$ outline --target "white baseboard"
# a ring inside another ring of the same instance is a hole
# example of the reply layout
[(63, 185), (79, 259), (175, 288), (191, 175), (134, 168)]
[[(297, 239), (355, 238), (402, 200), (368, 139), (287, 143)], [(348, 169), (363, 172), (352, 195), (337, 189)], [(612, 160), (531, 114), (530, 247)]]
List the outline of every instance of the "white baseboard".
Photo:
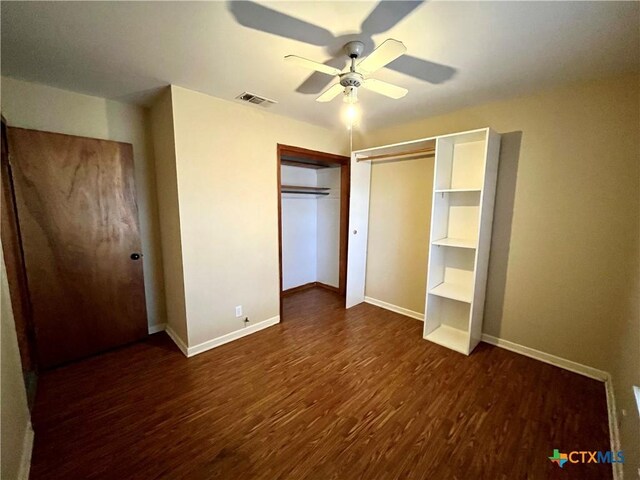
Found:
[(375, 306), (403, 315), (422, 321), (424, 321), (424, 314), (391, 304), (371, 297), (365, 296), (365, 302)]
[(154, 334), (166, 330), (167, 324), (164, 323), (160, 324), (148, 325), (148, 333), (150, 334)]
[(280, 319), (279, 315), (274, 317), (224, 335), (188, 348), (187, 352), (187, 356), (190, 357), (238, 339), (269, 327), (279, 323)]
[(165, 331), (184, 355), (190, 357), (238, 339), (279, 323), (280, 319), (279, 315), (230, 333), (207, 341), (189, 348), (185, 341), (172, 329), (170, 325), (165, 325)]
[(165, 330), (168, 335), (173, 341), (183, 354), (188, 357), (188, 348), (186, 344), (180, 337), (171, 327), (170, 325), (166, 325)]
[(30, 468), (33, 448), (34, 436), (34, 432), (30, 421), (29, 420), (25, 433), (23, 441), (23, 447), (21, 457), (20, 465), (20, 469), (18, 473), (18, 480), (28, 480), (29, 478)]
[(543, 362), (549, 364), (604, 382), (609, 378), (609, 373), (584, 365), (550, 354), (486, 334), (483, 333), (481, 339), (484, 342)]

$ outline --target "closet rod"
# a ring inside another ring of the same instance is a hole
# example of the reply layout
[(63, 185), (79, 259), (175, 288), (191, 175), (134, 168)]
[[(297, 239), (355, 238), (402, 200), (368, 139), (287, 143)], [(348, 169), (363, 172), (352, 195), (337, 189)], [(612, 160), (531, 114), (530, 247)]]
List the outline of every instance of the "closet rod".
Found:
[(435, 155), (435, 148), (427, 148), (410, 151), (406, 152), (391, 154), (385, 154), (369, 156), (357, 158), (357, 161), (366, 161), (386, 159), (392, 158), (396, 158), (406, 156), (414, 156), (418, 154), (426, 154), (423, 156), (430, 156)]

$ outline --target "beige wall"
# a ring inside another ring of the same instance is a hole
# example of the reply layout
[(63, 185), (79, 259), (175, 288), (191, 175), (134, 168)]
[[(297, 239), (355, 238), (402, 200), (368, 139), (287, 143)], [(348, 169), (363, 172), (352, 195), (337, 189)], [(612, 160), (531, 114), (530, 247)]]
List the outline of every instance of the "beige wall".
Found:
[(260, 107), (245, 106), (178, 87), (172, 87), (183, 261), (189, 347), (243, 328), (242, 319), (235, 318), (235, 305), (243, 305), (244, 313), (254, 324), (277, 316), (279, 312), (278, 271), (277, 180), (276, 156), (278, 143), (293, 145), (334, 153), (345, 154), (348, 138), (343, 127), (334, 133), (326, 129), (272, 114)]
[[(638, 312), (638, 268), (640, 151), (639, 80), (636, 75), (609, 80), (574, 85), (525, 97), (469, 108), (445, 115), (367, 133), (360, 139), (361, 148), (489, 126), (504, 134), (499, 175), (484, 325), (485, 333), (613, 373), (619, 410), (626, 409), (627, 417), (622, 418), (622, 438), (627, 460), (625, 467), (630, 477), (636, 474), (640, 449), (638, 415), (631, 396), (631, 383), (640, 384), (640, 320)], [(386, 255), (384, 251), (373, 247), (368, 256)]]
[(433, 158), (373, 163), (371, 175), (369, 221), (368, 250), (365, 292), (366, 296), (420, 313), (424, 313), (431, 205), (433, 174), (434, 165)]
[(9, 126), (19, 127), (123, 142), (133, 144), (135, 177), (142, 246), (144, 255), (143, 262), (148, 319), (150, 325), (165, 323), (164, 289), (162, 275), (162, 259), (160, 249), (157, 202), (152, 143), (146, 124), (144, 108), (118, 102), (9, 78), (1, 77), (1, 108)]
[(166, 296), (167, 324), (180, 339), (186, 344), (187, 340), (187, 330), (182, 249), (180, 233), (180, 218), (177, 183), (177, 171), (171, 88), (166, 88), (155, 102), (149, 113), (154, 149), (161, 239), (165, 290)]
[(0, 334), (1, 338), (0, 347), (0, 398), (1, 407), (0, 420), (1, 424), (0, 433), (0, 477), (4, 479), (20, 479), (26, 472), (21, 470), (27, 462), (30, 456), (32, 433), (24, 381), (22, 375), (22, 370), (5, 268), (4, 258), (2, 257), (0, 288), (0, 311), (1, 319)]

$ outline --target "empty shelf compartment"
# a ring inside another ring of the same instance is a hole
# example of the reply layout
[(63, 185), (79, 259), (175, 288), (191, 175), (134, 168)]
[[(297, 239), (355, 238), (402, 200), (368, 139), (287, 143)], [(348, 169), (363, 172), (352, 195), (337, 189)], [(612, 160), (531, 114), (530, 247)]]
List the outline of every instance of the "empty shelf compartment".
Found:
[(467, 355), (469, 354), (469, 336), (467, 332), (447, 325), (441, 325), (428, 334), (424, 336), (425, 339), (445, 347)]

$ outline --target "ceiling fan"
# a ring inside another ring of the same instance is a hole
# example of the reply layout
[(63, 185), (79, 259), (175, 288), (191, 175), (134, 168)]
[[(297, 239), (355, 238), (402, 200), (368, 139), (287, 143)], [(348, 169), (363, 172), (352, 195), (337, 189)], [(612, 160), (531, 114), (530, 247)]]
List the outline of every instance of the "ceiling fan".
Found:
[(399, 57), (406, 52), (406, 46), (401, 42), (394, 39), (387, 39), (367, 57), (356, 64), (356, 60), (361, 57), (365, 45), (359, 41), (350, 41), (344, 45), (344, 50), (350, 59), (350, 65), (347, 71), (343, 71), (334, 67), (293, 55), (286, 56), (285, 60), (296, 65), (329, 75), (338, 77), (339, 81), (328, 88), (315, 100), (319, 102), (330, 102), (342, 92), (344, 101), (351, 104), (357, 103), (357, 88), (361, 87), (394, 99), (402, 98), (408, 93), (407, 89), (369, 77), (374, 73)]
[[(305, 94), (319, 94), (331, 80), (327, 75), (338, 75), (345, 66), (345, 56), (340, 54), (347, 42), (356, 41), (362, 42), (365, 47), (361, 50), (355, 49), (359, 56), (364, 52), (371, 52), (374, 48), (373, 37), (388, 31), (404, 20), (423, 4), (425, 0), (415, 0), (379, 1), (362, 22), (358, 29), (344, 35), (335, 35), (324, 27), (310, 23), (252, 1), (229, 1), (227, 3), (229, 11), (239, 24), (245, 27), (281, 37), (291, 39), (323, 48), (330, 57), (322, 66), (330, 68), (323, 71), (318, 67), (295, 91)], [(432, 84), (441, 84), (450, 80), (457, 73), (455, 68), (405, 54), (386, 64), (387, 68)]]

